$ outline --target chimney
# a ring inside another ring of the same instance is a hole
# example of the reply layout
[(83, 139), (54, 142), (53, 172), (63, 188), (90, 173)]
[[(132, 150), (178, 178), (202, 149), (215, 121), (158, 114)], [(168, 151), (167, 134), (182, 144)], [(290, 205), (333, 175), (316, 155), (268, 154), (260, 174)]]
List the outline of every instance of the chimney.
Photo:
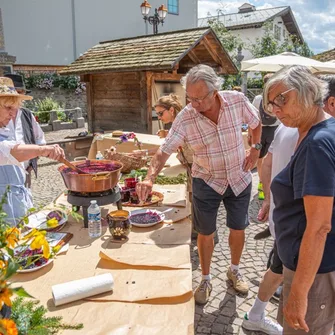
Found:
[(7, 73), (12, 73), (12, 65), (16, 62), (16, 58), (17, 57), (13, 56), (7, 54), (9, 53), (5, 52), (5, 48), (4, 29), (3, 26), (2, 15), (1, 8), (0, 9), (0, 76), (2, 76)]
[(238, 8), (238, 13), (246, 13), (256, 11), (256, 7), (255, 6), (248, 3), (244, 3), (243, 5)]

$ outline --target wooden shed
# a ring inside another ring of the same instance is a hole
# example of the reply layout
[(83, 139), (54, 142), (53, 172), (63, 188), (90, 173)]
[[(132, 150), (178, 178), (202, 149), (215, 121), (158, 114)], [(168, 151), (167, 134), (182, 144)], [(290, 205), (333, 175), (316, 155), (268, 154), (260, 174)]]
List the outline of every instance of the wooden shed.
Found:
[(211, 28), (206, 27), (179, 31), (102, 42), (90, 49), (70, 65), (64, 68), (60, 73), (64, 75), (80, 75), (82, 81), (86, 83), (87, 104), (89, 131), (113, 130), (117, 129), (132, 130), (137, 132), (152, 133), (152, 107), (155, 102), (155, 96), (152, 91), (156, 83), (178, 83), (183, 75), (191, 68), (197, 64), (206, 64), (212, 66), (219, 74), (234, 74), (238, 72), (232, 60)]

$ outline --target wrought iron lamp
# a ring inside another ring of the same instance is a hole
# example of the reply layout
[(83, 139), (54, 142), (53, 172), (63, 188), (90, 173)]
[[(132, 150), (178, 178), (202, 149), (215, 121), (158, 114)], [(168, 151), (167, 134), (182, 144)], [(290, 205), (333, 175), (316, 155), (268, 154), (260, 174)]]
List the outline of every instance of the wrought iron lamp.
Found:
[(165, 17), (166, 17), (168, 11), (164, 4), (159, 7), (160, 8), (155, 8), (155, 12), (154, 15), (150, 16), (149, 15), (150, 10), (151, 6), (147, 1), (148, 0), (144, 0), (144, 2), (140, 6), (144, 21), (148, 21), (150, 23), (149, 24), (153, 25), (153, 33), (156, 34), (158, 33), (158, 25), (161, 23), (163, 25)]

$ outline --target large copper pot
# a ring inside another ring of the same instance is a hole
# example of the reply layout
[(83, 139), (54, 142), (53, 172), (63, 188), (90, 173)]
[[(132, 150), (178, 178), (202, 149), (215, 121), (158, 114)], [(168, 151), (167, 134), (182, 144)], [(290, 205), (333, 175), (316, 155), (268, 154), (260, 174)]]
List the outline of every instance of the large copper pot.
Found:
[[(90, 160), (92, 163), (97, 162), (107, 164), (113, 164), (119, 166), (116, 170), (112, 171), (106, 171), (106, 173), (88, 174), (77, 174), (65, 173), (69, 168), (65, 165), (60, 166), (58, 169), (62, 176), (67, 189), (76, 192), (100, 192), (112, 189), (118, 183), (123, 165), (121, 162), (108, 160)], [(85, 164), (85, 161), (73, 161), (72, 164), (81, 166)]]

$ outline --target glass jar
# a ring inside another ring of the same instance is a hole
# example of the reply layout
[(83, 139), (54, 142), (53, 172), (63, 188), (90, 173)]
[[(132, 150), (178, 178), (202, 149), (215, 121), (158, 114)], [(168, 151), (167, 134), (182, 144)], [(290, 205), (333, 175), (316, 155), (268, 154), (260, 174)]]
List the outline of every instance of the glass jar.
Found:
[(107, 219), (109, 227), (109, 230), (113, 238), (113, 239), (120, 240), (125, 240), (129, 234), (131, 229), (131, 225), (129, 221), (129, 212), (124, 210), (118, 210), (108, 213), (107, 218)]

